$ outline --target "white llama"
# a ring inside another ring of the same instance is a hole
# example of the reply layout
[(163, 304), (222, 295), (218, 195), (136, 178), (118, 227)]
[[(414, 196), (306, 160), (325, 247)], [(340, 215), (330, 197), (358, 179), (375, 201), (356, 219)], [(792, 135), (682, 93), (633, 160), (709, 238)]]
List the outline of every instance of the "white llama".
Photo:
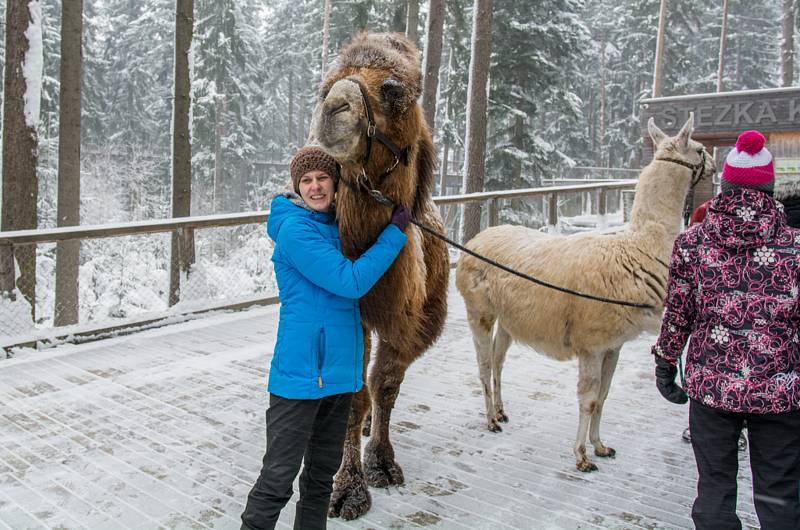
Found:
[(656, 148), (653, 161), (642, 170), (637, 186), (630, 225), (620, 232), (611, 234), (585, 233), (568, 236), (542, 233), (524, 227), (507, 225), (490, 228), (480, 233), (467, 244), (468, 248), (520, 271), (553, 284), (592, 295), (650, 305), (654, 309), (642, 309), (593, 301), (540, 286), (503, 271), (466, 254), (460, 257), (456, 272), (456, 284), (465, 301), (476, 350), (489, 431), (501, 431), (499, 422), (508, 422), (501, 396), (501, 375), (506, 352), (512, 340), (526, 344), (541, 353), (558, 360), (578, 359), (578, 380), (579, 422), (574, 448), (577, 468), (585, 472), (598, 469), (587, 457), (585, 445), (587, 433), (598, 457), (611, 457), (616, 452), (601, 441), (599, 429), (602, 411), (622, 345), (645, 330), (658, 330), (663, 304), (670, 255), (674, 240), (682, 228), (681, 209), (693, 178), (710, 176), (715, 170), (712, 160), (698, 142), (691, 140), (694, 119), (691, 115), (676, 137), (668, 137), (650, 120), (648, 129)]

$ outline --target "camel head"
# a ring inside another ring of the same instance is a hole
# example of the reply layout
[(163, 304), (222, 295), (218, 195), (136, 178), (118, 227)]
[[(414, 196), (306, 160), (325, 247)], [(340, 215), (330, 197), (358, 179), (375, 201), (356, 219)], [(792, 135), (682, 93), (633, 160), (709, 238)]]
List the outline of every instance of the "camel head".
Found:
[(702, 169), (699, 178), (710, 178), (716, 171), (716, 165), (712, 157), (701, 143), (691, 138), (693, 131), (694, 116), (691, 112), (688, 119), (676, 136), (672, 137), (667, 136), (661, 129), (656, 126), (652, 116), (648, 122), (648, 130), (654, 145), (654, 159), (676, 159)]
[(402, 151), (411, 150), (419, 137), (424, 123), (421, 108), (417, 103), (421, 90), (421, 74), (418, 49), (403, 34), (372, 34), (364, 32), (358, 35), (345, 47), (327, 73), (320, 90), (318, 103), (314, 114), (310, 141), (318, 143), (342, 165), (342, 179), (360, 172), (362, 167), (371, 175), (380, 174), (393, 164), (396, 155), (374, 136), (369, 149), (367, 138), (368, 120), (365, 99), (369, 104), (377, 131)]

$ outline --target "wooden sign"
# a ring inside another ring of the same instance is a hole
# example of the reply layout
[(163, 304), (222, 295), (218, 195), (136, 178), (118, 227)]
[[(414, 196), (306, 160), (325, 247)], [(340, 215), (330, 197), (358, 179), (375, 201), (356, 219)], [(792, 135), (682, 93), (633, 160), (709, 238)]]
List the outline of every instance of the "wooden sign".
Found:
[(774, 132), (800, 131), (800, 87), (789, 88), (755, 90), (645, 99), (640, 102), (641, 110), (640, 119), (643, 135), (647, 135), (647, 123), (650, 117), (654, 118), (656, 124), (666, 133), (671, 135), (676, 133), (688, 118), (690, 112), (694, 112), (695, 138), (735, 137), (745, 130), (756, 129), (764, 133)]

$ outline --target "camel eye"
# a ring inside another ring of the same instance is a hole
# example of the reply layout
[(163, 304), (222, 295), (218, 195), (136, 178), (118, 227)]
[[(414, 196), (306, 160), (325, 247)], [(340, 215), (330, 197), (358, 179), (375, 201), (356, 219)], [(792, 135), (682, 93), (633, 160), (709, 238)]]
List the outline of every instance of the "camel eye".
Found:
[(388, 79), (381, 85), (381, 98), (383, 102), (389, 110), (396, 114), (401, 112), (405, 109), (406, 105), (405, 101), (406, 97), (406, 90), (404, 85), (399, 81), (392, 79)]
[(323, 101), (326, 99), (329, 93), (330, 89), (328, 88), (322, 87), (324, 88), (321, 88), (318, 95), (320, 100)]

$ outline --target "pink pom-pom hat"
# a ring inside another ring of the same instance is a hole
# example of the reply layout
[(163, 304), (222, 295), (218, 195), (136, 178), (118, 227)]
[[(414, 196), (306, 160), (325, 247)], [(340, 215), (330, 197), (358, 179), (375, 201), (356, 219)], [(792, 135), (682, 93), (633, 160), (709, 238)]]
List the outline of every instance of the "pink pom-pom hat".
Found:
[(775, 178), (774, 163), (772, 155), (765, 147), (766, 139), (760, 132), (753, 130), (744, 132), (738, 137), (735, 148), (730, 151), (724, 163), (721, 180), (722, 190), (737, 188), (749, 188), (767, 192), (773, 192)]

